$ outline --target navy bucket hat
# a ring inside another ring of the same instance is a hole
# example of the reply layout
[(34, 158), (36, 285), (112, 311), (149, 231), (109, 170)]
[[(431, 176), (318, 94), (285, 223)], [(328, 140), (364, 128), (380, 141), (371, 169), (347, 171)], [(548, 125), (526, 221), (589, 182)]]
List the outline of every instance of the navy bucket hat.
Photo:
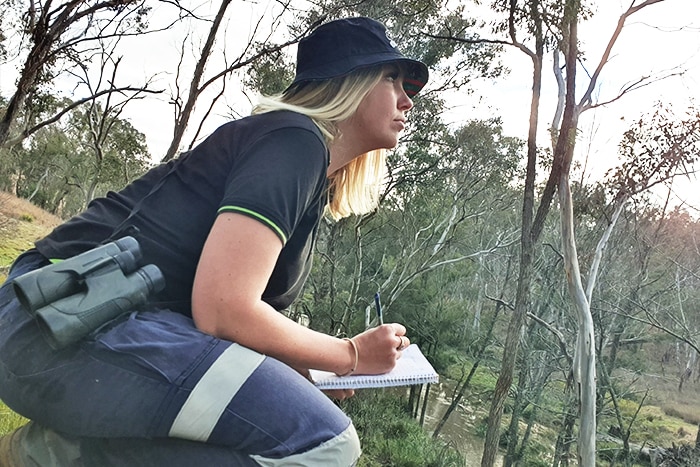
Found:
[(344, 76), (356, 70), (386, 63), (398, 62), (406, 72), (404, 79), (404, 87), (407, 94), (411, 97), (418, 93), (427, 82), (429, 74), (427, 66), (419, 61), (407, 58), (399, 52), (392, 41), (388, 38), (385, 26), (378, 21), (365, 17), (355, 17), (331, 21), (320, 26), (298, 43), (296, 77), (288, 89), (300, 83)]

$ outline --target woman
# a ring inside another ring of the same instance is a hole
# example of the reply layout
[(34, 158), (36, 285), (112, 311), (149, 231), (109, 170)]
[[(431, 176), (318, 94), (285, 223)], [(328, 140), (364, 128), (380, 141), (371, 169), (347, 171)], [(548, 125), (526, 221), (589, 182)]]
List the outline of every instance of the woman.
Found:
[[(395, 147), (412, 104), (410, 97), (423, 87), (429, 75), (425, 64), (403, 57), (388, 40), (384, 26), (368, 18), (347, 18), (322, 25), (299, 43), (296, 79), (280, 97), (264, 99), (250, 117), (224, 125), (193, 150), (169, 164), (157, 167), (119, 192), (94, 201), (86, 211), (62, 225), (16, 261), (0, 296), (0, 398), (16, 411), (35, 421), (3, 442), (16, 463), (79, 465), (257, 465), (350, 466), (360, 455), (359, 440), (350, 420), (304, 377), (310, 367), (335, 372), (377, 374), (391, 370), (408, 342), (405, 327), (397, 323), (383, 325), (345, 340), (303, 328), (280, 313), (297, 297), (309, 272), (315, 233), (330, 192), (329, 213), (336, 218), (373, 209), (375, 196), (366, 192), (367, 182), (379, 180), (385, 149)], [(129, 234), (140, 243), (144, 262), (157, 265), (165, 277), (165, 287), (147, 306), (112, 321), (76, 344), (53, 351), (39, 331), (36, 321), (22, 310), (9, 283), (20, 275), (48, 264), (51, 259), (68, 258)], [(331, 393), (337, 399), (353, 396), (352, 390)]]

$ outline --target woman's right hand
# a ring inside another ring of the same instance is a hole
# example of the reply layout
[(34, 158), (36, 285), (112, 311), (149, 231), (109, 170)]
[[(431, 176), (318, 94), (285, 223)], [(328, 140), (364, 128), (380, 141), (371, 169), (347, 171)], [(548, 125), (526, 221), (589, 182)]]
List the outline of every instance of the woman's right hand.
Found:
[(349, 342), (301, 326), (275, 310), (261, 299), (283, 246), (277, 234), (257, 220), (237, 213), (222, 213), (217, 218), (205, 243), (197, 269), (193, 288), (192, 305), (193, 318), (198, 329), (217, 337), (240, 344), (257, 352), (277, 359), (294, 368), (313, 368), (346, 375), (352, 368), (352, 373), (379, 374), (391, 370), (400, 354), (399, 347), (402, 340), (407, 344), (405, 327), (399, 324), (387, 324), (367, 331), (353, 338), (358, 354)]
[(380, 374), (388, 372), (394, 368), (397, 359), (401, 356), (402, 350), (406, 348), (410, 343), (409, 339), (405, 336), (406, 332), (406, 328), (402, 325), (398, 323), (388, 323), (368, 330), (353, 337), (352, 340), (357, 348), (358, 355), (358, 359), (354, 374)]

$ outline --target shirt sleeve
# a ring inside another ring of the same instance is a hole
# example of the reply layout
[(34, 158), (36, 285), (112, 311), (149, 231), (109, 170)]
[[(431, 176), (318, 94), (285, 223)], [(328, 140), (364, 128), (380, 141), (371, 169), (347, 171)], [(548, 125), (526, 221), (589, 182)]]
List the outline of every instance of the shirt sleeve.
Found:
[(223, 198), (218, 212), (237, 212), (258, 220), (273, 230), (285, 244), (311, 204), (320, 196), (324, 196), (323, 189), (328, 163), (327, 148), (317, 135), (306, 129), (293, 127), (278, 129), (264, 134), (237, 158), (228, 177)]

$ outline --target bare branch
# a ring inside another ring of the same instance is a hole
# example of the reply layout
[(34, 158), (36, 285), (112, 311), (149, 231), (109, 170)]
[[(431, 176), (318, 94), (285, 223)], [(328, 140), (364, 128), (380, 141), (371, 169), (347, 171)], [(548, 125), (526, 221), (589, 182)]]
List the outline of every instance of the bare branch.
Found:
[(644, 76), (633, 82), (626, 85), (619, 91), (618, 95), (608, 100), (595, 103), (589, 100), (581, 105), (580, 112), (600, 107), (616, 102), (631, 92), (645, 87), (666, 79), (676, 76), (681, 76), (685, 74), (687, 70), (683, 70), (656, 77)]
[(152, 90), (139, 87), (125, 86), (99, 91), (92, 95), (75, 101), (50, 118), (43, 121), (30, 128), (23, 130), (19, 136), (10, 140), (0, 146), (4, 148), (12, 147), (40, 129), (58, 121), (62, 117), (74, 109), (86, 103), (94, 100), (104, 95), (112, 93), (134, 92), (138, 93), (159, 94), (165, 92), (162, 90)]
[(589, 82), (589, 86), (579, 102), (579, 108), (585, 107), (590, 108), (590, 103), (592, 100), (592, 95), (603, 68), (609, 59), (613, 48), (619, 37), (623, 29), (625, 23), (628, 17), (642, 9), (648, 6), (665, 1), (666, 0), (646, 0), (638, 5), (634, 5), (635, 0), (633, 0), (631, 4), (628, 8), (619, 18), (615, 29), (609, 40), (605, 50)]
[(645, 324), (653, 327), (669, 335), (678, 340), (687, 344), (697, 352), (700, 353), (700, 344), (690, 338), (690, 336), (684, 336), (673, 330), (665, 326), (649, 312), (645, 312), (646, 319), (643, 319), (636, 316), (614, 310), (609, 310), (609, 311), (627, 319)]
[(569, 365), (573, 365), (573, 359), (568, 350), (568, 344), (569, 340), (564, 336), (562, 332), (557, 329), (551, 324), (547, 322), (538, 316), (528, 311), (527, 317), (533, 320), (542, 326), (550, 332), (556, 339), (561, 352), (565, 357)]

